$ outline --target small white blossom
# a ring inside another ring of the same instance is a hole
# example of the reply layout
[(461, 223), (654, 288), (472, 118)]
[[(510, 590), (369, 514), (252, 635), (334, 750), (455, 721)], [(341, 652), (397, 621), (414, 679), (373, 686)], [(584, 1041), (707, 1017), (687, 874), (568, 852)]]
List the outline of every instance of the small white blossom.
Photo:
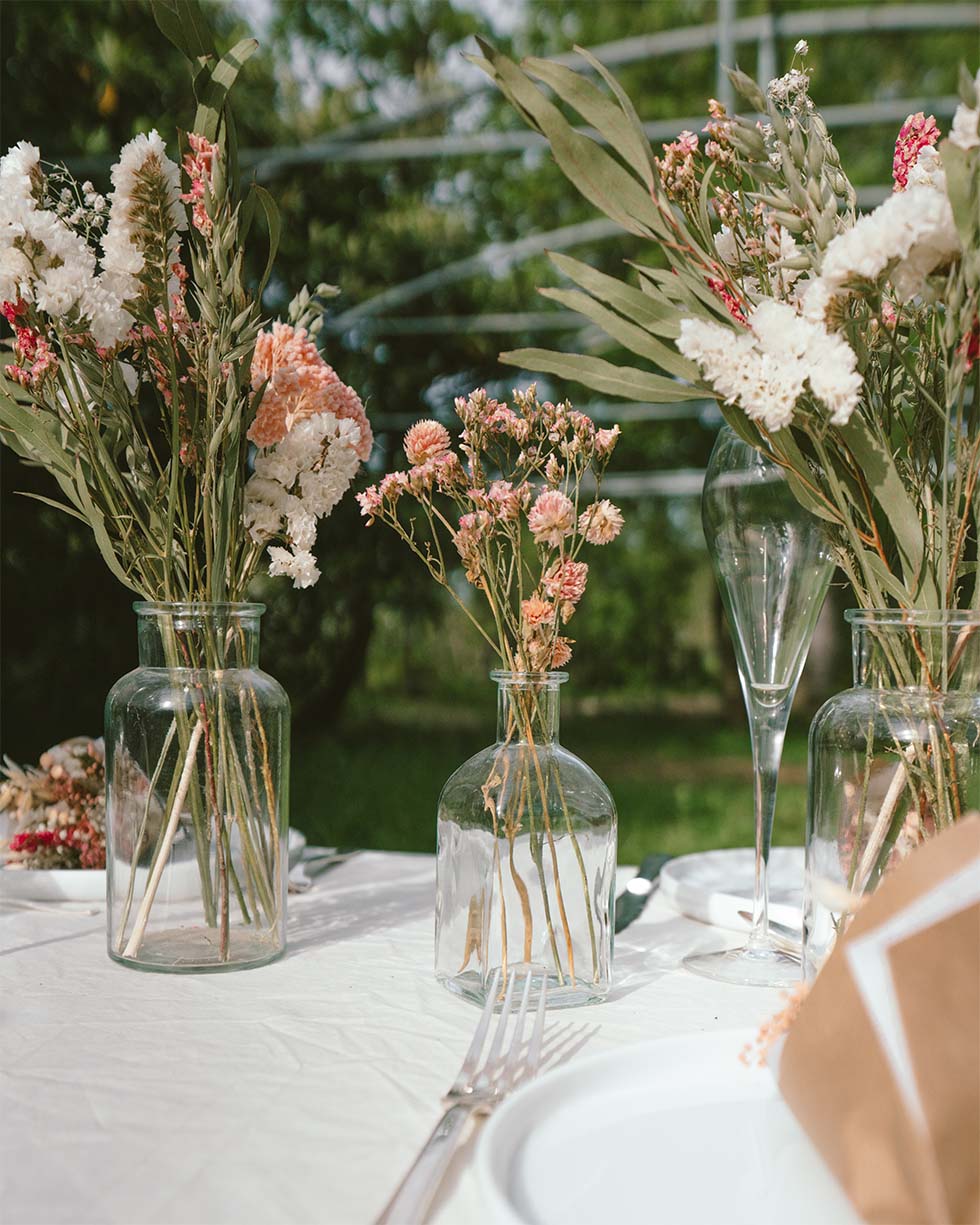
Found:
[(796, 44), (794, 50), (796, 55), (805, 56), (809, 53), (808, 42), (801, 38)]

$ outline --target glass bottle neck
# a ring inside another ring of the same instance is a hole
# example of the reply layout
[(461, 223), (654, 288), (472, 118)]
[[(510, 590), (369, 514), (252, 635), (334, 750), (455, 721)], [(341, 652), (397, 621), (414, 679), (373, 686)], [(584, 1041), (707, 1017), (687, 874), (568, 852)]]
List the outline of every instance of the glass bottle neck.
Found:
[(159, 603), (139, 602), (134, 605), (138, 619), (139, 662), (141, 666), (173, 669), (218, 670), (257, 667), (259, 655), (259, 620), (265, 607), (261, 604), (243, 603), (208, 604), (204, 603)]
[(855, 686), (880, 689), (911, 689), (935, 692), (980, 691), (980, 615), (964, 611), (927, 613), (919, 612), (853, 610), (846, 615), (852, 626), (852, 657)]
[(557, 743), (559, 731), (560, 684), (567, 678), (563, 673), (493, 673), (498, 686), (497, 743), (532, 743), (540, 745)]

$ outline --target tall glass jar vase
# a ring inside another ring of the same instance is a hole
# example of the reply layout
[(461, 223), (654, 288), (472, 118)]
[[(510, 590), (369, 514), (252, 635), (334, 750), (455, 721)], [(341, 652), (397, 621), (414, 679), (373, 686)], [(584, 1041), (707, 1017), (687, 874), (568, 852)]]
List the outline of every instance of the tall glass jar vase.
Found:
[(117, 682), (107, 697), (105, 725), (107, 800), (108, 952), (116, 960), (139, 969), (183, 972), (239, 969), (267, 963), (284, 952), (287, 869), (289, 702), (280, 684), (258, 668), (260, 604), (137, 603), (139, 666)]
[(980, 612), (927, 612), (850, 610), (846, 616), (852, 627), (854, 687), (830, 699), (816, 715), (810, 731), (809, 796), (804, 904), (804, 963), (808, 979), (816, 974), (867, 892), (873, 890), (894, 864), (937, 830), (980, 808)]
[(611, 979), (614, 886), (617, 839), (616, 809), (607, 787), (588, 766), (558, 743), (559, 689), (568, 674), (496, 672), (491, 675), (498, 685), (497, 743), (468, 760), (448, 780), (439, 799), (436, 920), (436, 975), (449, 989), (481, 1004), (495, 971), (532, 976), (532, 1000), (546, 981), (550, 1008), (597, 1002), (607, 994)]

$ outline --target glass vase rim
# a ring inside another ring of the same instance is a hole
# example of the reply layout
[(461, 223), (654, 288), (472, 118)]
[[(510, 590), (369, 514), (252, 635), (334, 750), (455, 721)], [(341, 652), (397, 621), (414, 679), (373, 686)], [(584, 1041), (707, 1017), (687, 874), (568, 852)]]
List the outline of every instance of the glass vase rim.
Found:
[(138, 600), (131, 605), (138, 616), (236, 617), (241, 619), (262, 616), (267, 607), (264, 603), (248, 601), (160, 601)]
[(552, 685), (561, 685), (568, 681), (569, 673), (562, 671), (530, 671), (499, 669), (493, 669), (489, 674), (490, 678), (499, 685), (537, 686)]
[(980, 610), (962, 609), (919, 609), (877, 608), (873, 609), (851, 608), (844, 611), (844, 620), (854, 628), (934, 629), (963, 628), (973, 626), (980, 627)]

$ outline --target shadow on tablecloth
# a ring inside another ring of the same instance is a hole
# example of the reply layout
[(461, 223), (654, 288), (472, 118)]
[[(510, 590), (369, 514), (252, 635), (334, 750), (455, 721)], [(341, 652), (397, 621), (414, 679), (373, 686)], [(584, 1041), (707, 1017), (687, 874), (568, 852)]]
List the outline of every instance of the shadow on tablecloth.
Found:
[(353, 940), (432, 916), (434, 906), (432, 879), (403, 882), (394, 887), (390, 880), (380, 881), (375, 889), (369, 891), (362, 887), (356, 890), (331, 888), (331, 877), (312, 891), (289, 901), (287, 958), (298, 956), (310, 949)]

